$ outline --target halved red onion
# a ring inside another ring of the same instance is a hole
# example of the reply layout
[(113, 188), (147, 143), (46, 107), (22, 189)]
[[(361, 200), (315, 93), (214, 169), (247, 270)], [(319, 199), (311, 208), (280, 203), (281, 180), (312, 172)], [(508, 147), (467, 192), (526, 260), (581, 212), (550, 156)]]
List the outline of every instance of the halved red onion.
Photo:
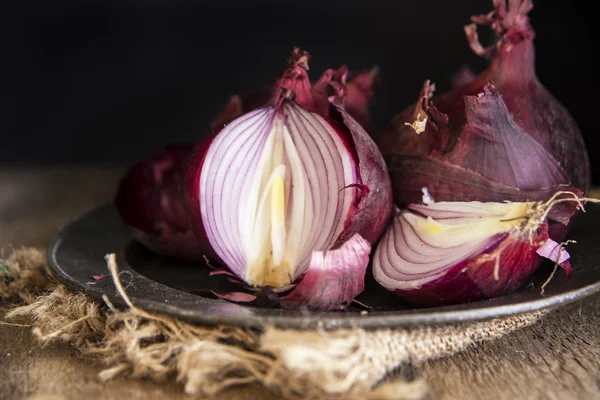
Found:
[(222, 130), (206, 153), (199, 181), (199, 199), (200, 215), (208, 241), (221, 260), (239, 277), (251, 285), (277, 287), (289, 283), (305, 272), (313, 249), (330, 249), (344, 227), (345, 217), (352, 203), (357, 201), (358, 189), (341, 190), (347, 186), (361, 184), (356, 163), (345, 147), (343, 141), (329, 123), (317, 114), (309, 112), (293, 102), (287, 102), (279, 108), (269, 107), (252, 112), (234, 121)]
[(547, 202), (508, 202), (500, 203), (486, 202), (441, 202), (426, 204), (412, 204), (398, 215), (384, 234), (375, 252), (373, 263), (374, 277), (381, 285), (412, 302), (423, 305), (433, 305), (462, 302), (494, 297), (514, 291), (529, 279), (538, 267), (543, 257), (555, 260), (568, 270), (567, 257), (562, 253), (558, 255), (552, 240), (548, 236), (547, 218), (552, 207), (558, 204), (569, 205), (568, 211), (562, 211), (572, 217), (578, 205), (577, 196), (573, 197), (574, 201), (562, 202), (564, 193), (558, 193)]
[[(196, 150), (185, 180), (186, 204), (199, 240), (210, 245), (219, 261), (250, 286), (280, 288), (298, 281), (311, 268), (338, 270), (338, 256), (325, 257), (322, 263), (310, 263), (314, 252), (326, 252), (338, 248), (341, 253), (353, 251), (351, 246), (343, 246), (346, 241), (358, 235), (371, 244), (376, 241), (388, 222), (391, 209), (391, 189), (386, 167), (380, 152), (368, 134), (343, 108), (342, 101), (347, 92), (345, 68), (333, 73), (328, 70), (312, 90), (307, 74), (307, 54), (295, 49), (288, 68), (278, 82), (277, 93), (271, 104), (241, 116), (224, 127), (207, 147)], [(337, 286), (328, 281), (316, 279), (299, 284), (294, 291), (314, 293), (321, 281), (328, 284), (328, 297), (297, 304), (312, 309), (335, 308), (348, 303), (347, 282), (341, 281)], [(352, 265), (352, 269), (361, 273), (350, 273), (342, 278), (356, 281), (350, 287), (361, 288), (368, 257), (360, 257), (361, 265)]]

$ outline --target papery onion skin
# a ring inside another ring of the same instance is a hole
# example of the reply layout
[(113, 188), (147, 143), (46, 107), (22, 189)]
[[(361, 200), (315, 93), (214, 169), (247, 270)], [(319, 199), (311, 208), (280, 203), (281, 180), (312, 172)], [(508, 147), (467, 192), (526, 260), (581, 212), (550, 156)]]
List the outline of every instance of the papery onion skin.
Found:
[[(414, 123), (415, 106), (411, 106), (392, 121), (378, 142), (387, 160), (407, 154), (416, 155), (437, 159), (451, 151), (462, 136), (466, 117), (466, 96), (475, 96), (485, 92), (485, 87), (491, 81), (501, 95), (514, 123), (538, 142), (554, 157), (565, 174), (565, 179), (555, 183), (572, 185), (585, 193), (589, 190), (590, 180), (589, 160), (579, 128), (569, 113), (547, 90), (538, 80), (535, 72), (533, 39), (535, 35), (526, 15), (532, 7), (530, 0), (510, 1), (507, 10), (504, 1), (494, 1), (496, 13), (472, 18), (477, 23), (492, 23), (501, 39), (494, 48), (484, 49), (478, 44), (474, 24), (466, 28), (471, 46), (482, 55), (493, 55), (489, 67), (471, 82), (447, 92), (423, 100), (431, 106), (426, 131), (418, 135), (406, 123)], [(402, 177), (394, 176), (402, 171), (390, 168), (395, 188), (402, 186)], [(542, 182), (536, 187), (516, 187), (520, 189), (540, 189), (545, 187)], [(472, 171), (486, 176), (485, 166)], [(439, 200), (448, 200), (433, 191), (432, 195)], [(481, 118), (487, 118), (481, 110)], [(505, 168), (498, 164), (497, 169)]]
[[(567, 175), (553, 156), (514, 122), (495, 86), (489, 83), (478, 96), (464, 96), (463, 101), (464, 106), (461, 125), (453, 127), (451, 118), (441, 113), (431, 100), (426, 105), (427, 118), (424, 131), (417, 135), (413, 127), (405, 125), (397, 136), (389, 130), (382, 140), (383, 151), (388, 163), (394, 187), (395, 199), (400, 206), (407, 206), (406, 198), (414, 199), (420, 195), (421, 187), (428, 187), (432, 196), (438, 201), (450, 201), (449, 196), (470, 196), (469, 190), (449, 193), (439, 190), (438, 186), (448, 184), (435, 178), (437, 165), (443, 165), (443, 175), (456, 177), (458, 183), (462, 181), (462, 175), (468, 175), (481, 182), (488, 181), (487, 185), (499, 185), (521, 191), (546, 189), (569, 182)], [(483, 192), (475, 200), (491, 202), (495, 192)], [(417, 169), (409, 169), (404, 166), (406, 162), (421, 164)], [(388, 138), (393, 138), (393, 143), (387, 143)], [(467, 197), (456, 200), (467, 201)], [(503, 200), (515, 200), (510, 197)]]
[(360, 178), (363, 184), (360, 190), (363, 192), (360, 200), (348, 215), (346, 228), (341, 234), (333, 248), (339, 246), (355, 234), (359, 234), (372, 244), (376, 242), (389, 222), (392, 208), (392, 191), (390, 177), (384, 160), (377, 146), (362, 128), (358, 122), (351, 117), (339, 103), (334, 102), (330, 113), (333, 120), (338, 122), (338, 126), (344, 127), (350, 135), (352, 144), (357, 154), (357, 160)]
[(375, 136), (375, 129), (371, 122), (369, 110), (370, 103), (374, 95), (374, 87), (377, 83), (379, 79), (379, 70), (377, 66), (368, 71), (352, 72), (351, 70), (348, 74), (347, 92), (346, 96), (342, 98), (342, 103), (344, 110), (354, 118), (371, 136)]

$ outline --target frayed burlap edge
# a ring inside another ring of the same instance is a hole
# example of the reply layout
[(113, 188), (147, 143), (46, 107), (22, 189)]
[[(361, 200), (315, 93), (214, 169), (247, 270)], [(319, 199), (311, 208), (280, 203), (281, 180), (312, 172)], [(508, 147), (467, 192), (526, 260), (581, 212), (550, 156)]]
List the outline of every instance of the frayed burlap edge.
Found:
[(47, 263), (45, 253), (36, 248), (26, 248), (17, 250), (10, 248), (0, 251), (0, 300), (2, 299), (6, 302), (21, 302), (30, 303), (35, 300), (36, 295), (44, 292), (49, 286), (54, 284), (50, 281), (51, 273)]
[[(30, 322), (35, 336), (43, 344), (55, 341), (69, 342), (84, 354), (96, 356), (108, 366), (99, 375), (100, 379), (107, 380), (117, 376), (147, 378), (158, 381), (174, 379), (183, 384), (186, 393), (211, 396), (233, 385), (261, 384), (287, 399), (420, 399), (426, 395), (427, 385), (420, 379), (409, 381), (389, 378), (405, 366), (453, 354), (479, 342), (497, 338), (538, 321), (545, 313), (537, 312), (482, 322), (454, 325), (368, 331), (361, 329), (348, 329), (329, 331), (293, 331), (267, 327), (262, 331), (229, 326), (204, 327), (144, 311), (131, 304), (120, 282), (114, 256), (107, 256), (109, 269), (122, 297), (129, 305), (128, 309), (118, 310), (105, 298), (106, 305), (99, 304), (80, 293), (73, 293), (60, 284), (52, 283), (46, 278), (48, 269), (44, 253), (35, 249), (16, 250), (0, 263), (8, 267), (0, 271), (0, 296), (5, 299), (19, 299), (27, 304), (11, 309), (6, 315), (9, 320)], [(46, 290), (46, 294), (33, 297), (38, 290)]]

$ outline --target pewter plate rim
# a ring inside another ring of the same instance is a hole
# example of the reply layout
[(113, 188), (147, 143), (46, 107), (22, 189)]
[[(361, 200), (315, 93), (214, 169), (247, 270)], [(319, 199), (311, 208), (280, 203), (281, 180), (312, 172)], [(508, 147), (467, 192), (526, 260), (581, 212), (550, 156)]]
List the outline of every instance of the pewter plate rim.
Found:
[[(486, 320), (530, 312), (555, 309), (584, 298), (600, 291), (600, 241), (598, 236), (589, 235), (600, 220), (600, 206), (589, 205), (587, 215), (578, 217), (569, 235), (579, 241), (576, 247), (568, 248), (572, 251), (573, 274), (569, 280), (561, 270), (546, 288), (544, 295), (540, 294), (540, 286), (532, 284), (512, 294), (492, 299), (463, 304), (430, 308), (409, 308), (398, 299), (399, 309), (390, 311), (348, 312), (316, 312), (284, 310), (275, 308), (263, 308), (230, 303), (226, 301), (198, 296), (149, 278), (140, 272), (144, 272), (144, 264), (133, 267), (126, 254), (133, 241), (128, 229), (121, 221), (113, 205), (106, 202), (67, 223), (55, 236), (48, 249), (49, 264), (58, 279), (70, 289), (82, 292), (99, 301), (105, 295), (113, 304), (126, 305), (118, 294), (110, 278), (94, 281), (91, 276), (108, 272), (104, 255), (115, 252), (120, 271), (126, 271), (126, 291), (133, 304), (146, 311), (165, 314), (200, 324), (211, 325), (225, 324), (260, 329), (270, 326), (282, 328), (305, 329), (363, 328), (368, 329), (405, 327), (417, 325), (437, 325)], [(171, 279), (178, 279), (166, 265), (163, 273)], [(390, 303), (389, 293), (385, 292), (386, 301)], [(385, 291), (381, 287), (367, 289)], [(155, 274), (162, 274), (161, 270), (155, 269)], [(159, 265), (164, 258), (158, 258)], [(538, 276), (539, 283), (543, 277)]]

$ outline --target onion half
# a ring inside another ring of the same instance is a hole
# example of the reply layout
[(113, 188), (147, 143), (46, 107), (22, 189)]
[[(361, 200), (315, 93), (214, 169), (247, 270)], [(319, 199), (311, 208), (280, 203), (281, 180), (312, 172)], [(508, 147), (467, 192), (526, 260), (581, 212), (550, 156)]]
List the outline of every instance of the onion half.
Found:
[(565, 215), (572, 216), (579, 205), (577, 195), (570, 197), (565, 193), (557, 192), (548, 202), (440, 202), (428, 204), (412, 204), (395, 218), (381, 240), (375, 252), (373, 264), (374, 277), (383, 286), (411, 302), (422, 305), (436, 305), (448, 303), (456, 303), (494, 297), (514, 291), (529, 279), (538, 267), (543, 257), (555, 260), (570, 273), (570, 264), (563, 248), (559, 253), (555, 242), (548, 237), (548, 218), (553, 218), (552, 208), (559, 204), (566, 206), (559, 215), (561, 221)]
[(278, 287), (289, 283), (305, 272), (313, 249), (330, 249), (343, 229), (346, 215), (359, 194), (356, 188), (342, 189), (361, 184), (355, 160), (345, 148), (343, 141), (330, 124), (317, 114), (309, 112), (293, 102), (287, 102), (279, 108), (269, 107), (252, 112), (232, 122), (218, 134), (204, 157), (198, 184), (200, 219), (209, 243), (222, 262), (230, 268), (239, 278), (252, 285)]
[[(362, 127), (344, 109), (342, 100), (347, 93), (345, 67), (337, 71), (328, 70), (312, 89), (306, 73), (308, 55), (296, 49), (287, 69), (277, 84), (276, 94), (270, 104), (241, 116), (227, 124), (214, 138), (210, 144), (195, 151), (183, 185), (186, 205), (199, 241), (209, 246), (219, 261), (233, 272), (240, 280), (253, 287), (282, 288), (299, 282), (294, 291), (300, 299), (303, 293), (315, 293), (321, 284), (327, 284), (328, 296), (307, 301), (283, 301), (282, 306), (318, 309), (336, 309), (361, 292), (368, 258), (363, 256), (353, 258), (351, 269), (359, 273), (349, 273), (335, 285), (330, 280), (312, 279), (301, 281), (303, 276), (315, 276), (310, 269), (336, 271), (342, 254), (355, 252), (354, 246), (344, 245), (349, 239), (375, 243), (388, 222), (391, 211), (391, 185), (384, 161), (376, 145)], [(320, 262), (315, 261), (315, 254), (323, 254)]]

